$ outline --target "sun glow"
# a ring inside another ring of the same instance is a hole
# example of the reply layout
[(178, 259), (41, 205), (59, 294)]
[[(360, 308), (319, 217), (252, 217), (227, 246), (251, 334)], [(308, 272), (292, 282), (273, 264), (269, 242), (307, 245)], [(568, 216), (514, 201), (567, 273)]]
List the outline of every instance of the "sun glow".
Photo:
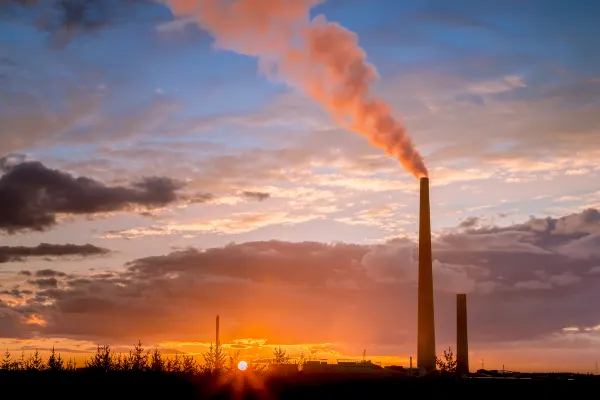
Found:
[(247, 362), (243, 361), (240, 361), (238, 364), (238, 369), (241, 371), (245, 371), (247, 368)]

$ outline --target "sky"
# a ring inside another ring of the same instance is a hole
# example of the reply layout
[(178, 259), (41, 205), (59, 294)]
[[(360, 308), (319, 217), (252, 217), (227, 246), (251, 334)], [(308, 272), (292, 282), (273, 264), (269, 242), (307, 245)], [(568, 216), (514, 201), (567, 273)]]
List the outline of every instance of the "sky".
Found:
[[(408, 365), (408, 357), (416, 357), (416, 291), (419, 182), (395, 150), (372, 144), (358, 128), (343, 123), (324, 95), (319, 97), (306, 76), (323, 77), (322, 85), (339, 97), (339, 74), (351, 80), (368, 70), (369, 96), (389, 105), (402, 147), (422, 156), (431, 181), (435, 306), (437, 352), (455, 344), (455, 294), (468, 293), (470, 368), (592, 372), (600, 358), (600, 157), (600, 58), (597, 2), (580, 0), (575, 7), (559, 0), (456, 1), (416, 0), (243, 1), (257, 7), (227, 15), (235, 23), (220, 26), (198, 1), (94, 0), (83, 8), (73, 1), (24, 2), (15, 0), (0, 5), (0, 347), (15, 352), (55, 348), (81, 361), (101, 343), (124, 351), (140, 340), (147, 346), (199, 355), (214, 338), (214, 317), (220, 314), (223, 347), (249, 358), (267, 357), (279, 345), (296, 357), (302, 352), (314, 358), (361, 358), (364, 348), (372, 361)], [(294, 28), (323, 27), (328, 20), (351, 30), (366, 56), (337, 41), (315, 47), (311, 56), (359, 54), (336, 75), (299, 57), (291, 65), (281, 56), (284, 48), (304, 49), (308, 35)], [(255, 31), (250, 21), (273, 21), (273, 31)]]

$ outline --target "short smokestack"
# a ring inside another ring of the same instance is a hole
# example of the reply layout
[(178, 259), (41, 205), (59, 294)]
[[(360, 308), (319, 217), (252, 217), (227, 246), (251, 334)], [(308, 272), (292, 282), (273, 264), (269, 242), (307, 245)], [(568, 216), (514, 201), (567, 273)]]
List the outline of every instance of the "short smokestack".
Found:
[(469, 374), (468, 348), (467, 318), (467, 301), (466, 294), (457, 294), (457, 368), (457, 373), (460, 375)]
[(435, 356), (436, 358), (435, 345), (434, 306), (432, 264), (431, 233), (430, 216), (429, 180), (426, 176), (420, 179), (420, 212), (419, 235), (419, 263), (418, 286), (418, 340), (417, 367), (424, 372), (429, 372), (436, 369)]
[(216, 342), (215, 347), (216, 353), (215, 351), (216, 356), (215, 361), (215, 366), (218, 370), (220, 366), (218, 365), (220, 360), (219, 353), (220, 346), (219, 331), (219, 315), (217, 315), (216, 318)]

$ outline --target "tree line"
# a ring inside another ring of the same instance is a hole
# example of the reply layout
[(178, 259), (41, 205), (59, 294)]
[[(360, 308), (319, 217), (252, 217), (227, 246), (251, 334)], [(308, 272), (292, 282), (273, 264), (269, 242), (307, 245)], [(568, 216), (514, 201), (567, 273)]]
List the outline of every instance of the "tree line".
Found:
[[(118, 353), (111, 349), (109, 345), (97, 346), (96, 353), (90, 358), (85, 360), (82, 367), (78, 368), (76, 362), (72, 357), (65, 361), (53, 347), (48, 358), (44, 359), (38, 350), (26, 357), (24, 351), (21, 352), (20, 358), (14, 359), (8, 349), (4, 354), (0, 366), (0, 371), (39, 371), (72, 372), (80, 369), (89, 371), (102, 372), (145, 372), (168, 373), (191, 375), (213, 375), (237, 370), (240, 354), (239, 350), (229, 354), (224, 352), (220, 346), (216, 346), (211, 343), (207, 351), (202, 354), (204, 362), (200, 364), (192, 355), (178, 354), (171, 356), (166, 356), (157, 348), (151, 350), (145, 349), (140, 341), (127, 354)], [(267, 372), (269, 366), (275, 364), (290, 363), (290, 357), (284, 349), (276, 348), (272, 351), (274, 356), (265, 363), (258, 363), (248, 362), (247, 370), (257, 373)]]

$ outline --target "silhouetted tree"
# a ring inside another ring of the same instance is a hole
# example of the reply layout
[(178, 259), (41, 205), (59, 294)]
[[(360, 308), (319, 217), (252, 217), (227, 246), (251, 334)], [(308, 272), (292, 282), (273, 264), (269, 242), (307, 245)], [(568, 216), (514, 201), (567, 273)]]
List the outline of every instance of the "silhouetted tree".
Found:
[(114, 354), (110, 349), (110, 345), (105, 345), (103, 346), (97, 346), (97, 351), (91, 359), (85, 361), (85, 367), (91, 369), (98, 371), (108, 372), (113, 371), (119, 369), (119, 365), (115, 363), (115, 359)]
[(229, 355), (227, 369), (229, 371), (234, 371), (237, 369), (239, 361), (240, 351), (238, 350), (232, 354)]
[(53, 346), (52, 350), (47, 362), (47, 366), (48, 370), (53, 371), (63, 371), (64, 369), (63, 361), (60, 355), (61, 354), (56, 354), (54, 346)]
[(165, 367), (168, 372), (175, 373), (179, 373), (181, 370), (181, 358), (177, 352), (173, 358), (168, 358), (165, 364)]
[(456, 373), (456, 366), (457, 362), (454, 358), (453, 352), (450, 346), (448, 349), (443, 351), (443, 359), (437, 358), (437, 356), (435, 360), (436, 364), (442, 373)]
[(183, 356), (183, 360), (181, 368), (182, 372), (189, 375), (193, 375), (197, 373), (198, 371), (198, 366), (196, 362), (193, 357), (194, 356), (188, 355), (190, 356)]
[(287, 353), (285, 349), (278, 347), (273, 350), (273, 357), (272, 362), (275, 364), (286, 364), (290, 363), (290, 357)]
[(203, 357), (205, 362), (202, 368), (202, 372), (209, 374), (220, 373), (226, 361), (226, 355), (222, 351), (220, 347), (218, 348), (211, 343), (207, 352), (203, 354)]
[(150, 361), (150, 370), (156, 372), (163, 372), (166, 370), (165, 365), (165, 361), (160, 351), (159, 351), (156, 347), (152, 353)]
[(246, 370), (253, 373), (258, 375), (266, 373), (268, 364), (261, 364), (253, 362), (249, 362)]
[(0, 366), (0, 369), (4, 371), (9, 371), (14, 369), (14, 361), (12, 361), (10, 351), (9, 353), (8, 348), (4, 354), (4, 357)]
[(140, 340), (134, 347), (134, 348), (130, 353), (128, 359), (129, 366), (129, 370), (136, 371), (143, 371), (147, 370), (150, 353), (149, 351), (145, 351)]
[(299, 368), (302, 369), (306, 361), (305, 358), (304, 351), (302, 350), (301, 352), (298, 360)]
[(66, 371), (73, 372), (76, 370), (76, 362), (74, 359), (70, 358), (69, 359), (66, 366)]
[(25, 355), (24, 350), (22, 350), (20, 358), (17, 362), (17, 366), (16, 370), (26, 370), (27, 368), (27, 360), (25, 359)]
[(46, 366), (37, 348), (33, 355), (29, 355), (31, 356), (26, 360), (26, 369), (29, 371), (42, 371), (46, 369)]

